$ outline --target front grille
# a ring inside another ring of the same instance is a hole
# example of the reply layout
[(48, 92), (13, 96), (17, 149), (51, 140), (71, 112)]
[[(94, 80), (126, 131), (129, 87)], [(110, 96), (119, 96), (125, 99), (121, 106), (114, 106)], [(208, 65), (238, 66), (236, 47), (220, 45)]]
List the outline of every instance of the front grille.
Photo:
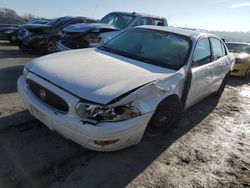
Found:
[(44, 103), (51, 107), (52, 108), (62, 112), (66, 113), (69, 111), (69, 107), (68, 105), (62, 98), (55, 94), (51, 91), (47, 89), (35, 82), (31, 80), (27, 80), (27, 82), (30, 88), (34, 95), (38, 98)]
[(236, 64), (241, 64), (242, 63), (242, 59), (236, 58), (235, 61)]

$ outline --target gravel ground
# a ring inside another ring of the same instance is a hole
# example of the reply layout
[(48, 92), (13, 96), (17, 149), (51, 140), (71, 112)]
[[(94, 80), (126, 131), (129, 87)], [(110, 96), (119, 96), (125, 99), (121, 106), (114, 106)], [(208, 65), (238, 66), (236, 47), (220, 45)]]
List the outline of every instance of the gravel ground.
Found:
[(184, 113), (180, 122), (176, 127), (164, 136), (156, 137), (149, 137), (145, 135), (142, 141), (137, 145), (117, 152), (105, 153), (89, 151), (49, 130), (28, 113), (16, 91), (16, 80), (22, 72), (23, 65), (29, 60), (38, 56), (21, 53), (15, 46), (11, 46), (4, 42), (0, 42), (0, 161), (0, 188), (15, 187), (36, 188), (51, 187), (55, 188), (60, 187), (70, 188), (87, 187), (193, 187), (250, 187), (250, 81), (243, 78), (231, 78), (222, 97), (219, 101), (212, 96), (207, 98)]

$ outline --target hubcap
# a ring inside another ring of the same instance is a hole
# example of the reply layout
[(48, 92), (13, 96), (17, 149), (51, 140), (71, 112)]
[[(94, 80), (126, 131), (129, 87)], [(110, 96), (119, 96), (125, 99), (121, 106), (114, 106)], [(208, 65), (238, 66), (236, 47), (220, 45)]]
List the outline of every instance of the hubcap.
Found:
[(166, 129), (169, 127), (169, 123), (170, 125), (173, 118), (173, 113), (172, 109), (166, 109), (164, 110), (158, 111), (154, 116), (153, 123), (153, 127), (150, 127), (157, 130), (161, 130)]
[(56, 46), (57, 42), (53, 41), (54, 42), (49, 42), (47, 45), (47, 50), (50, 52), (55, 52), (56, 50)]

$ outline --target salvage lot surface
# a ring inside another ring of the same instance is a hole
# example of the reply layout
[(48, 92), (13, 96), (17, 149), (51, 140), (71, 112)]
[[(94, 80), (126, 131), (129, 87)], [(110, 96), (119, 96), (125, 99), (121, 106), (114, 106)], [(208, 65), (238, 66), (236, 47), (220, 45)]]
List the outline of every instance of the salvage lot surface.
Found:
[(63, 138), (59, 135), (50, 131), (28, 113), (16, 91), (16, 80), (21, 73), (24, 63), (39, 55), (22, 54), (15, 46), (11, 46), (6, 43), (0, 42), (0, 161), (0, 187), (83, 187), (212, 187), (250, 187), (250, 81), (243, 78), (230, 78), (229, 83), (221, 99), (217, 101), (213, 96), (209, 97), (185, 112), (179, 124), (166, 135), (158, 137), (151, 137), (145, 136), (138, 145), (120, 151), (108, 153), (102, 153), (87, 150), (76, 144)]

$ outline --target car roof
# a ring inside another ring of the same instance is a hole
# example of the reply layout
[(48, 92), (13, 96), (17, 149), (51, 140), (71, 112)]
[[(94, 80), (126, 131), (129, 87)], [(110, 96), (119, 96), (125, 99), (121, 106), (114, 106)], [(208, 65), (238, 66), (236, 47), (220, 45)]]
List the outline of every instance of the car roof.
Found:
[(108, 14), (114, 13), (127, 14), (127, 15), (140, 16), (153, 18), (160, 19), (164, 19), (166, 18), (154, 15), (147, 14), (134, 12), (112, 12)]
[(197, 39), (203, 36), (210, 36), (215, 37), (221, 39), (217, 36), (212, 34), (199, 31), (195, 30), (183, 29), (182, 28), (170, 27), (157, 26), (149, 25), (144, 25), (142, 26), (138, 26), (135, 28), (140, 28), (156, 30), (168, 32), (177, 34), (189, 37), (195, 39)]
[(245, 42), (224, 42), (227, 44), (238, 44), (249, 45), (250, 47), (250, 44)]

